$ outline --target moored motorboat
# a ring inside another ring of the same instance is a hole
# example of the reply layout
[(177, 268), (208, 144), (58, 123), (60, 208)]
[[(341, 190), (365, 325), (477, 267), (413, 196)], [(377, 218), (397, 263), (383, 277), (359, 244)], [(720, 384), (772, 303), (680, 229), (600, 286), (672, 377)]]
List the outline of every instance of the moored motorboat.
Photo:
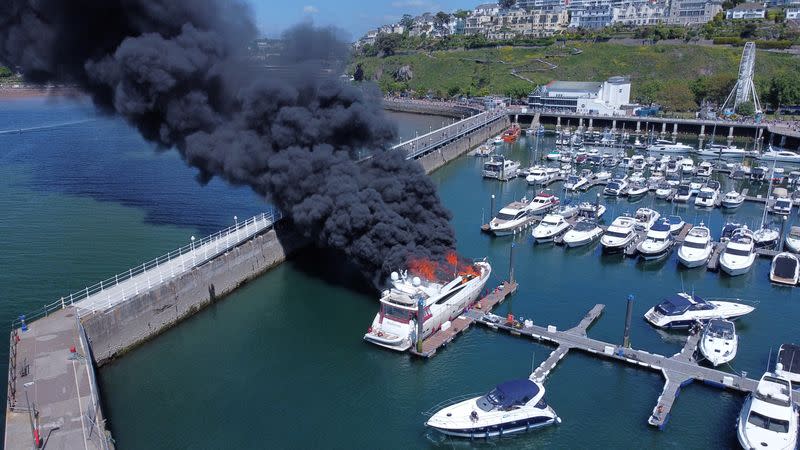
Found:
[(565, 219), (564, 217), (558, 214), (547, 214), (537, 226), (532, 231), (532, 235), (536, 242), (550, 242), (557, 236), (567, 231), (571, 226)]
[(700, 225), (693, 227), (686, 236), (677, 253), (679, 262), (688, 268), (698, 267), (706, 264), (712, 254), (713, 248), (710, 229), (701, 222)]
[(627, 193), (629, 200), (636, 200), (641, 198), (645, 196), (648, 192), (648, 188), (646, 184), (638, 182), (632, 182), (628, 188)]
[(721, 269), (730, 276), (737, 276), (747, 273), (755, 262), (756, 255), (752, 232), (746, 226), (735, 230), (719, 258), (719, 264)]
[(603, 231), (596, 221), (592, 219), (582, 218), (576, 222), (572, 229), (566, 232), (563, 238), (563, 243), (569, 247), (576, 247), (586, 245), (592, 243), (602, 235)]
[(775, 372), (778, 375), (787, 379), (794, 384), (800, 384), (800, 345), (792, 344), (782, 344), (779, 349), (776, 363)]
[(547, 192), (540, 192), (531, 202), (530, 206), (532, 215), (542, 215), (548, 212), (552, 209), (558, 206), (560, 202), (559, 198), (551, 193)]
[(797, 285), (800, 277), (800, 262), (795, 254), (787, 252), (781, 252), (774, 256), (771, 265), (769, 277), (772, 282), (787, 285)]
[(582, 202), (578, 205), (579, 209), (579, 214), (583, 217), (589, 218), (598, 219), (603, 215), (606, 210), (606, 207), (598, 202)]
[(511, 143), (515, 142), (519, 137), (521, 133), (521, 129), (518, 123), (512, 123), (510, 127), (502, 134), (502, 139), (504, 142)]
[(734, 190), (733, 190), (726, 193), (722, 199), (721, 204), (723, 208), (732, 209), (740, 207), (744, 203), (745, 199), (744, 195)]
[(495, 217), (490, 221), (489, 226), (490, 231), (496, 236), (504, 236), (513, 234), (528, 225), (531, 217), (531, 204), (525, 197), (519, 201), (513, 202), (501, 209)]
[(506, 159), (506, 158), (500, 155), (494, 155), (484, 164), (482, 174), (484, 178), (491, 178), (505, 181), (517, 177), (520, 170), (520, 163), (516, 161)]
[(634, 227), (637, 221), (633, 218), (628, 216), (620, 216), (615, 219), (605, 232), (601, 238), (601, 243), (605, 252), (612, 252), (621, 251), (636, 238), (636, 233)]
[(692, 195), (690, 186), (687, 184), (680, 184), (677, 188), (672, 200), (674, 204), (675, 203), (687, 203)]
[(737, 420), (737, 437), (741, 446), (746, 449), (778, 449), (793, 450), (797, 447), (798, 425), (798, 410), (792, 399), (792, 387), (790, 381), (775, 373), (767, 372), (762, 376), (757, 385), (754, 392), (747, 397)]
[(723, 319), (710, 319), (704, 328), (699, 347), (701, 352), (706, 359), (715, 367), (721, 364), (727, 363), (734, 359), (738, 348), (738, 337), (736, 333), (734, 322)]
[(669, 215), (661, 219), (669, 226), (670, 233), (675, 234), (679, 233), (687, 223), (678, 215)]
[(556, 412), (544, 401), (545, 389), (542, 384), (526, 379), (503, 382), (485, 395), (468, 399), (443, 408), (437, 411), (426, 421), (425, 425), (449, 436), (468, 438), (484, 438), (502, 436), (526, 431), (560, 422)]
[(752, 312), (755, 308), (749, 305), (734, 302), (714, 300), (705, 300), (696, 295), (687, 293), (679, 293), (671, 297), (663, 299), (657, 306), (649, 309), (645, 315), (645, 319), (653, 325), (660, 328), (688, 328), (698, 321), (704, 323), (713, 318), (722, 318), (732, 320)]
[(640, 257), (645, 260), (650, 260), (659, 259), (669, 254), (669, 252), (674, 242), (674, 238), (670, 232), (670, 228), (668, 222), (662, 219), (649, 228), (645, 237), (636, 247)]
[(366, 341), (395, 351), (406, 351), (416, 342), (427, 337), (437, 330), (445, 323), (453, 320), (477, 300), (491, 273), (491, 265), (484, 260), (469, 265), (457, 264), (447, 270), (451, 276), (456, 273), (455, 277), (448, 282), (420, 278), (423, 274), (409, 276), (407, 271), (391, 273), (391, 287), (383, 291), (380, 300), (380, 309), (364, 337)]
[(792, 226), (788, 234), (785, 239), (784, 244), (785, 248), (790, 251), (796, 253), (800, 253), (800, 226)]
[(609, 182), (603, 190), (603, 194), (607, 196), (618, 196), (622, 194), (627, 187), (627, 181), (618, 179), (614, 179)]
[(635, 231), (647, 231), (660, 217), (660, 213), (650, 208), (643, 207), (637, 209), (634, 217), (635, 221)]
[(656, 198), (663, 199), (667, 199), (671, 195), (673, 191), (673, 187), (666, 180), (662, 180), (658, 185), (655, 191)]

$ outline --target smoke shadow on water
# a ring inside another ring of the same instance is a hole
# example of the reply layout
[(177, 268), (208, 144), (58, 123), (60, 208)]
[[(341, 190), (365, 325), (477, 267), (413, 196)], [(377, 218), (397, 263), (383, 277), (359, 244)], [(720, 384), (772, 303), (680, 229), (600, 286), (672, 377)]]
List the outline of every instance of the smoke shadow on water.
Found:
[(321, 248), (311, 245), (299, 250), (286, 260), (292, 269), (305, 274), (328, 285), (345, 288), (355, 293), (362, 294), (366, 298), (373, 299), (377, 297), (378, 291), (374, 289), (372, 284), (354, 264), (350, 262), (344, 253), (338, 250)]

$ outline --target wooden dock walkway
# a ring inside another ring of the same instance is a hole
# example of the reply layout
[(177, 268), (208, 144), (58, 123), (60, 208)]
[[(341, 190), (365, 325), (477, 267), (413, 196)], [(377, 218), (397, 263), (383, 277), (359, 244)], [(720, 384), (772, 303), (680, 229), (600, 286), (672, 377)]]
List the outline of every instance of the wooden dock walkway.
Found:
[[(565, 331), (559, 331), (552, 325), (545, 327), (534, 325), (526, 326), (518, 322), (510, 323), (504, 318), (488, 313), (476, 321), (496, 331), (505, 331), (516, 336), (525, 337), (544, 343), (554, 344), (558, 347), (549, 356), (530, 376), (532, 380), (542, 382), (571, 349), (577, 349), (605, 359), (661, 372), (665, 379), (664, 389), (658, 398), (652, 414), (648, 418), (648, 423), (662, 429), (669, 419), (671, 409), (682, 387), (694, 381), (699, 381), (712, 386), (748, 393), (755, 389), (757, 381), (734, 373), (730, 373), (699, 365), (696, 355), (698, 343), (701, 337), (700, 333), (690, 334), (681, 351), (670, 357), (630, 348), (590, 338), (586, 335), (586, 330), (602, 313), (604, 305), (599, 304), (586, 314), (579, 325)], [(800, 401), (800, 391), (793, 391), (794, 401)]]
[(714, 248), (707, 264), (707, 270), (714, 272), (719, 272), (719, 259), (727, 244), (723, 242), (717, 242), (714, 244)]
[(504, 282), (484, 297), (480, 299), (469, 308), (456, 318), (451, 321), (450, 327), (445, 330), (438, 330), (423, 341), (421, 351), (417, 350), (416, 346), (413, 346), (410, 351), (414, 355), (426, 358), (432, 358), (440, 348), (447, 345), (457, 336), (468, 329), (475, 321), (483, 317), (494, 308), (515, 292), (517, 288), (517, 282)]

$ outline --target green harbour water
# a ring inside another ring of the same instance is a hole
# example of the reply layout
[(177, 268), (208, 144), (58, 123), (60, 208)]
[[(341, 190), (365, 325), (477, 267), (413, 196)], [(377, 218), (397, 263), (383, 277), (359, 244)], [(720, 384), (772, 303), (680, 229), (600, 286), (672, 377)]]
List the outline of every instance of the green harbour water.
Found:
[[(335, 255), (309, 249), (99, 371), (104, 409), (119, 449), (323, 448), (370, 449), (411, 448), (737, 448), (734, 426), (743, 396), (696, 383), (683, 389), (663, 432), (646, 425), (664, 381), (659, 373), (614, 363), (571, 351), (545, 381), (549, 402), (563, 419), (562, 424), (512, 438), (483, 442), (449, 441), (425, 429), (423, 412), (448, 398), (484, 391), (504, 380), (529, 376), (531, 366), (544, 360), (553, 348), (474, 326), (428, 362), (379, 349), (361, 340), (377, 309), (377, 295)], [(157, 153), (130, 128), (115, 119), (98, 116), (87, 103), (27, 100), (0, 103), (0, 156), (0, 202), (5, 214), (0, 223), (5, 251), (0, 255), (1, 319), (7, 320), (188, 242), (189, 236), (206, 234), (229, 225), (234, 214), (245, 218), (264, 209), (264, 202), (246, 190), (215, 181), (202, 187), (174, 153)], [(533, 245), (528, 233), (516, 237), (515, 270), (520, 290), (498, 309), (562, 328), (573, 326), (595, 303), (606, 303), (605, 311), (588, 335), (614, 343), (621, 341), (627, 294), (636, 295), (631, 341), (635, 347), (669, 355), (681, 350), (681, 334), (656, 332), (641, 316), (662, 297), (686, 289), (708, 297), (736, 297), (758, 302), (756, 311), (737, 322), (740, 339), (739, 354), (726, 369), (760, 376), (780, 343), (798, 341), (800, 300), (795, 290), (768, 283), (769, 259), (759, 259), (749, 274), (734, 278), (700, 269), (679, 269), (674, 253), (665, 261), (646, 264), (617, 255), (602, 256), (599, 246), (569, 250), (551, 245)], [(460, 253), (471, 258), (488, 258), (495, 268), (490, 287), (507, 277), (510, 238), (494, 238), (478, 231), (489, 214), (489, 195), (497, 195), (496, 208), (535, 191), (521, 179), (504, 184), (480, 178), (481, 159), (465, 155), (432, 174), (444, 202), (453, 213)], [(717, 238), (723, 222), (732, 217), (756, 225), (762, 213), (758, 205), (748, 203), (731, 216), (685, 206), (674, 210), (689, 222), (706, 221)], [(392, 113), (403, 137), (439, 125), (444, 118)], [(640, 206), (652, 206), (664, 213), (673, 213), (673, 205), (652, 200), (652, 194), (640, 202), (608, 201), (605, 221)], [(525, 137), (504, 153), (529, 165), (533, 138)], [(88, 121), (34, 132), (2, 134), (3, 130), (56, 124), (83, 119)], [(539, 148), (550, 149), (552, 137), (544, 137)], [(598, 187), (583, 195), (593, 200)]]

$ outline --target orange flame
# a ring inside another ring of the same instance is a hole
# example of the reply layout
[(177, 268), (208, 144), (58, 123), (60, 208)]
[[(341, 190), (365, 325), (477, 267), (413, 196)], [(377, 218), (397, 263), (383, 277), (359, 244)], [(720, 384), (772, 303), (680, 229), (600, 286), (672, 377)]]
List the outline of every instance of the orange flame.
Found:
[(411, 258), (408, 262), (409, 272), (415, 275), (430, 281), (439, 281), (452, 279), (456, 274), (468, 278), (478, 277), (480, 273), (474, 265), (469, 260), (459, 257), (455, 251), (450, 251), (445, 256), (445, 261), (439, 262), (423, 258)]

